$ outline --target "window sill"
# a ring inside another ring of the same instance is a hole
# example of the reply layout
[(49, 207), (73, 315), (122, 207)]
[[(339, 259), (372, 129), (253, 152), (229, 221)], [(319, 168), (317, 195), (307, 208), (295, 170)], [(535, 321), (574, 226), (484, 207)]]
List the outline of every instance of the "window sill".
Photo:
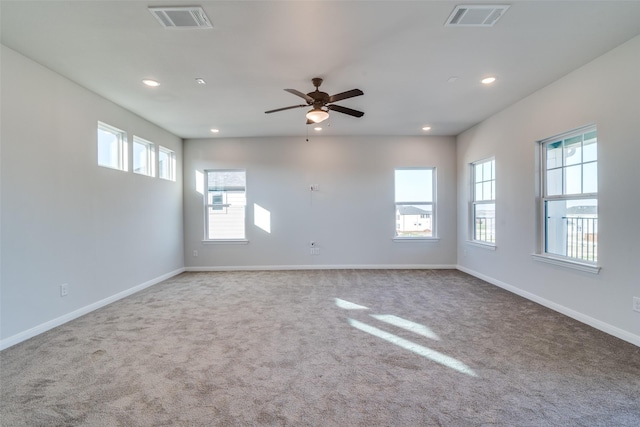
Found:
[(564, 267), (593, 274), (599, 274), (601, 267), (593, 264), (584, 263), (577, 261), (554, 257), (548, 255), (536, 254), (532, 254), (533, 259), (536, 261), (550, 264)]
[(248, 244), (250, 240), (244, 239), (217, 239), (215, 240), (203, 240), (202, 243), (205, 244)]
[(437, 237), (394, 237), (393, 240), (395, 242), (437, 242), (441, 239)]
[(488, 250), (495, 251), (497, 248), (495, 244), (489, 243), (483, 243), (485, 242), (467, 240), (466, 242), (468, 245), (477, 247)]

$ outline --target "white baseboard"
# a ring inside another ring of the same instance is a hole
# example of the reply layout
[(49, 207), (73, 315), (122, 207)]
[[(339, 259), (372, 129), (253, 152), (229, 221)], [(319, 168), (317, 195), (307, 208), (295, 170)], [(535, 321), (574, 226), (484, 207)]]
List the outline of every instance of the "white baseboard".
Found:
[(376, 264), (372, 265), (367, 264), (363, 265), (269, 265), (247, 266), (217, 266), (195, 267), (185, 267), (185, 271), (190, 272), (204, 272), (227, 271), (266, 271), (289, 270), (339, 270), (354, 269), (358, 270), (369, 269), (457, 269), (457, 265), (440, 264), (436, 265), (412, 264), (408, 265), (398, 264), (384, 265)]
[(572, 318), (582, 323), (586, 324), (606, 333), (640, 347), (640, 336), (634, 334), (609, 324), (546, 299), (480, 273), (465, 267), (458, 265), (457, 269), (513, 293), (544, 306), (550, 309)]
[(27, 330), (14, 335), (0, 341), (0, 351), (47, 331), (107, 305), (168, 279), (185, 271), (183, 267), (133, 287), (101, 300), (54, 319), (41, 324)]

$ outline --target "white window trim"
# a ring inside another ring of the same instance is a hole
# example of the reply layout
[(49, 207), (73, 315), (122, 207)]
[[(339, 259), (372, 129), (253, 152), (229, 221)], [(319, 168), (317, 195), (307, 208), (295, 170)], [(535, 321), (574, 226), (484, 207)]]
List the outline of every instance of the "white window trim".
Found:
[(140, 175), (152, 177), (155, 177), (156, 173), (156, 144), (143, 138), (134, 135), (133, 138), (132, 149), (135, 150), (135, 144), (143, 145), (147, 147), (145, 152), (146, 156), (146, 161), (149, 169), (149, 173), (137, 172), (135, 169), (135, 159), (132, 153), (132, 171), (137, 174)]
[(580, 260), (546, 252), (546, 237), (545, 202), (556, 200), (598, 199), (598, 193), (582, 193), (570, 196), (562, 195), (546, 196), (546, 161), (545, 144), (554, 140), (561, 138), (565, 139), (573, 135), (583, 134), (592, 131), (597, 131), (597, 124), (591, 124), (538, 141), (538, 151), (540, 158), (538, 171), (539, 177), (538, 232), (539, 251), (536, 253), (531, 254), (534, 260), (540, 262), (572, 269), (593, 274), (599, 274), (601, 268), (597, 262), (580, 261)]
[[(128, 139), (127, 132), (115, 127), (99, 121), (98, 122), (97, 130), (101, 130), (105, 132), (116, 134), (118, 137), (118, 147), (117, 160), (118, 166), (115, 167), (100, 163), (99, 151), (98, 154), (97, 163), (100, 167), (127, 172), (128, 170)], [(98, 141), (96, 141), (96, 147), (98, 147)]]
[(535, 253), (531, 254), (534, 260), (540, 262), (554, 265), (568, 268), (593, 274), (599, 274), (601, 267), (597, 265), (589, 263), (586, 263), (567, 258), (556, 256), (552, 256), (548, 254), (539, 254)]
[[(398, 205), (430, 205), (432, 208), (431, 212), (432, 230), (432, 236), (420, 236), (412, 237), (408, 236), (404, 237), (400, 236), (394, 236), (392, 240), (396, 242), (419, 241), (436, 241), (440, 240), (438, 233), (437, 216), (436, 212), (437, 206), (437, 167), (399, 167), (394, 169), (394, 180), (395, 178), (395, 171), (400, 170), (432, 170), (432, 202), (414, 202), (416, 201), (399, 203), (395, 202), (395, 189), (394, 192), (394, 211), (396, 210)], [(394, 226), (394, 234), (396, 232)]]
[(392, 240), (395, 242), (407, 243), (407, 242), (411, 243), (430, 242), (437, 242), (441, 240), (439, 237), (394, 237)]
[(469, 237), (468, 242), (484, 247), (489, 246), (495, 248), (496, 244), (495, 242), (491, 242), (475, 239), (475, 207), (479, 204), (492, 204), (496, 205), (495, 193), (493, 199), (489, 200), (476, 201), (476, 195), (475, 166), (477, 165), (492, 161), (494, 162), (493, 180), (491, 181), (496, 182), (495, 169), (495, 156), (494, 156), (471, 163), (469, 168), (470, 172), (470, 186), (471, 184), (470, 193), (469, 218), (470, 219), (469, 226)]
[(220, 239), (202, 240), (203, 245), (204, 244), (214, 244), (212, 245), (219, 244), (248, 244), (249, 240), (245, 238), (246, 239)]
[(472, 240), (468, 240), (467, 239), (466, 244), (487, 250), (495, 251), (498, 247), (493, 243), (489, 243), (481, 241)]
[(247, 196), (246, 173), (246, 169), (205, 169), (203, 174), (204, 186), (204, 194), (203, 198), (204, 206), (204, 237), (201, 243), (208, 244), (245, 244), (249, 242), (246, 236), (247, 230), (247, 204), (245, 204), (244, 229), (244, 238), (231, 238), (209, 239), (208, 237), (209, 223), (209, 217), (208, 210), (211, 205), (208, 202), (208, 193), (209, 189), (208, 176), (209, 172), (222, 172), (226, 171), (229, 172), (240, 171), (245, 172), (245, 201)]

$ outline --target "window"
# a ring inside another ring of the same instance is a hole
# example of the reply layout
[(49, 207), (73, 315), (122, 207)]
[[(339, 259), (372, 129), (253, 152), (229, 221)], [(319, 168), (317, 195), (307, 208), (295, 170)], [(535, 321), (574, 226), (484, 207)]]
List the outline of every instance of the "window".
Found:
[(495, 244), (495, 158), (482, 161), (471, 164), (472, 190), (471, 216), (472, 220), (472, 240), (481, 243)]
[(206, 222), (206, 240), (234, 240), (245, 239), (246, 182), (246, 170), (210, 170), (205, 172), (207, 189), (205, 212)]
[(128, 161), (127, 134), (123, 131), (98, 121), (97, 135), (98, 149), (98, 165), (124, 171), (128, 171)]
[(141, 138), (134, 136), (133, 141), (133, 172), (144, 175), (151, 176), (155, 176), (155, 151), (154, 144)]
[(395, 170), (395, 180), (396, 238), (435, 238), (435, 168), (400, 168)]
[(176, 180), (176, 160), (174, 152), (162, 146), (159, 146), (158, 161), (158, 176), (163, 179), (174, 181)]
[(563, 257), (581, 262), (596, 263), (597, 259), (598, 225), (597, 154), (597, 133), (595, 127), (589, 127), (542, 141), (541, 140), (543, 193), (541, 210), (543, 215), (543, 246), (545, 254)]

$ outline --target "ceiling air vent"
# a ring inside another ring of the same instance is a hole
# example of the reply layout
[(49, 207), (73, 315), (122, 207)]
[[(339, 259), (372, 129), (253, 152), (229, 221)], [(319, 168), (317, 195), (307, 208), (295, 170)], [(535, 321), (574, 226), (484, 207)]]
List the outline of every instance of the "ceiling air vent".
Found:
[(492, 27), (510, 6), (508, 5), (458, 5), (453, 11), (444, 26), (488, 27)]
[(212, 28), (211, 22), (201, 7), (150, 7), (149, 10), (156, 18), (160, 22), (163, 27), (171, 29), (207, 29)]

